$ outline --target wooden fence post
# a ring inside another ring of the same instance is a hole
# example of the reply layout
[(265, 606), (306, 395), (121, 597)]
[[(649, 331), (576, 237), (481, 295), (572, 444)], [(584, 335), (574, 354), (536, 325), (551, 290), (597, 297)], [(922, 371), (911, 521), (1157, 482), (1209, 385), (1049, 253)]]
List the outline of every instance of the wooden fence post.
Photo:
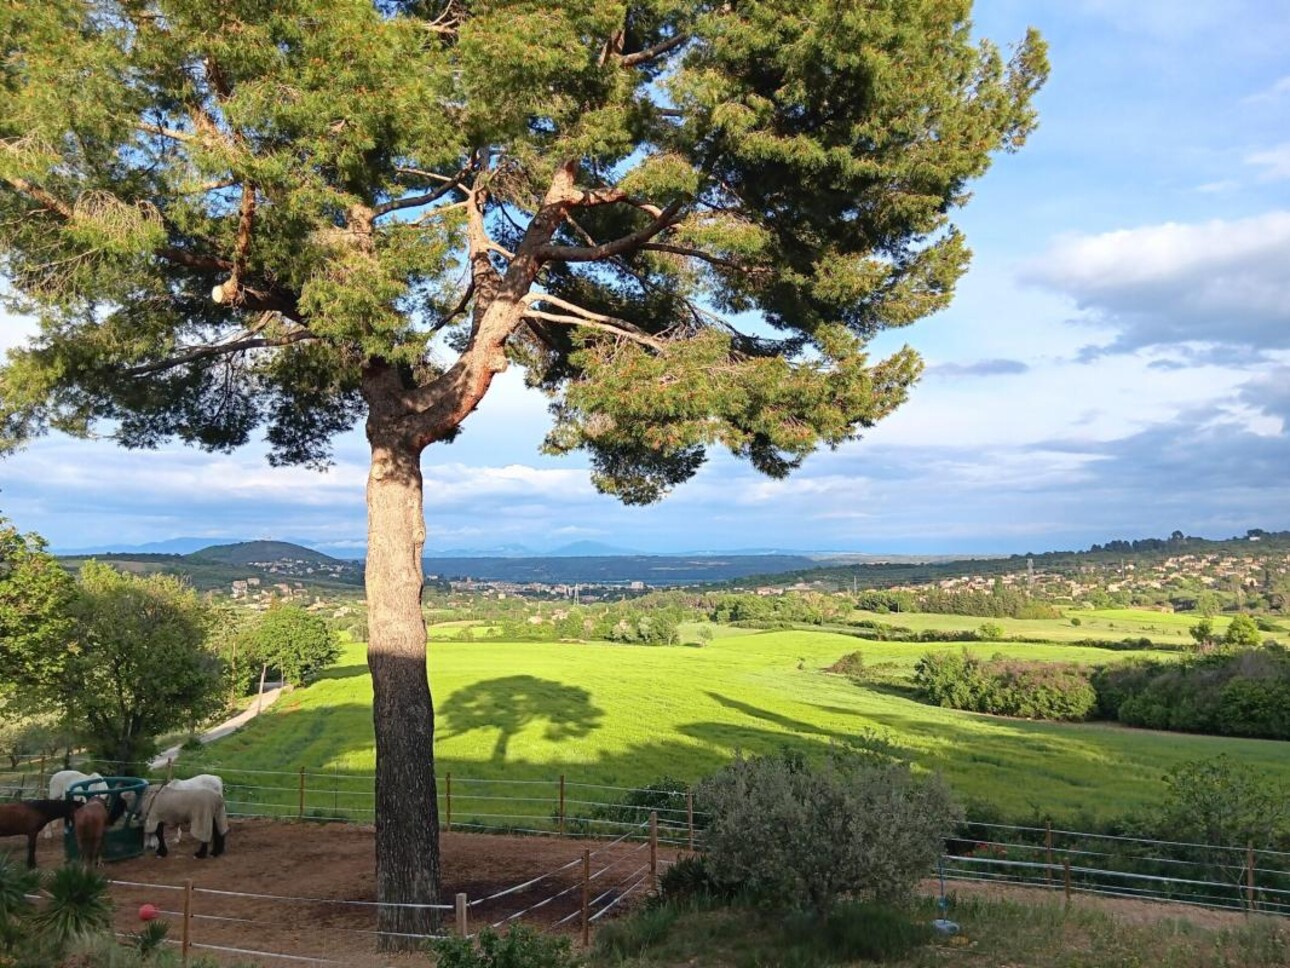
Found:
[(173, 757), (167, 757), (167, 777), (166, 782), (173, 780), (173, 766), (174, 762)]
[(582, 942), (584, 948), (589, 947), (589, 933), (590, 929), (589, 910), (590, 870), (590, 849), (584, 849), (583, 856), (583, 871), (581, 905)]
[(1071, 885), (1071, 868), (1069, 856), (1063, 859), (1064, 882), (1065, 902), (1067, 907), (1069, 907), (1072, 892)]
[(1255, 910), (1255, 858), (1253, 845), (1252, 841), (1247, 843), (1247, 881), (1246, 885), (1247, 891), (1247, 902), (1248, 904), (1247, 915)]
[(657, 874), (658, 819), (657, 811), (651, 811), (649, 818), (649, 841), (650, 845), (649, 854), (649, 891), (656, 894), (658, 889)]
[(1045, 840), (1046, 862), (1046, 877), (1049, 889), (1053, 888), (1053, 847), (1052, 828), (1051, 819), (1046, 822)]
[(692, 790), (687, 790), (686, 798), (687, 808), (688, 844), (689, 850), (692, 854), (695, 849), (694, 807), (693, 794)]
[(468, 897), (466, 893), (457, 893), (455, 897), (455, 911), (456, 929), (459, 937), (465, 938), (469, 937), (468, 918)]
[(298, 819), (303, 819), (305, 807), (305, 770), (303, 766), (299, 768), (298, 793)]
[(181, 959), (184, 965), (188, 964), (191, 941), (191, 927), (193, 884), (193, 880), (188, 878), (185, 882), (181, 942)]
[(445, 774), (446, 788), (445, 798), (446, 802), (446, 829), (451, 832), (452, 826), (452, 776), (450, 771)]
[(564, 838), (566, 830), (566, 803), (565, 776), (562, 772), (559, 777), (559, 806), (558, 810), (559, 826), (559, 835)]
[(46, 789), (45, 781), (46, 761), (46, 756), (42, 753), (40, 760), (37, 790), (37, 798), (40, 798), (44, 795), (40, 792)]

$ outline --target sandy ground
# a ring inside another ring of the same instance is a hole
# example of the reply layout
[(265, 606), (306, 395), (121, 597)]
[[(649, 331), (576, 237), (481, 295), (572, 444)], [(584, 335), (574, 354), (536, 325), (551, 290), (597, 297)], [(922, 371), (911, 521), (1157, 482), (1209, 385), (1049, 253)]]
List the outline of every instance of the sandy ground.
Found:
[[(170, 938), (180, 938), (185, 880), (194, 882), (191, 939), (196, 943), (324, 959), (358, 968), (392, 965), (427, 965), (425, 956), (384, 956), (375, 954), (376, 915), (373, 906), (336, 903), (340, 900), (375, 901), (374, 838), (372, 828), (334, 823), (287, 823), (264, 820), (233, 821), (226, 854), (217, 859), (194, 859), (195, 844), (186, 838), (163, 859), (151, 855), (107, 865), (103, 871), (113, 880), (157, 886), (113, 885), (118, 931), (139, 930), (138, 909), (144, 902), (156, 905), (171, 924)], [(609, 868), (591, 883), (591, 899), (617, 884), (620, 889), (600, 902), (604, 905), (641, 876), (649, 855), (648, 845), (625, 843), (617, 845), (542, 837), (512, 837), (447, 832), (442, 838), (443, 888), (449, 904), (459, 891), (478, 900), (573, 862), (572, 866), (525, 889), (469, 908), (469, 931), (498, 922), (569, 887), (567, 893), (522, 916), (523, 922), (547, 927), (580, 909), (583, 849), (593, 850), (591, 872)], [(61, 840), (42, 841), (37, 854), (41, 868), (62, 864)], [(269, 965), (302, 965), (308, 962), (244, 956), (240, 960)], [(644, 896), (645, 883), (606, 916), (614, 916)], [(291, 897), (299, 900), (239, 897), (203, 891), (227, 891)], [(0, 849), (25, 850), (25, 840), (0, 840)], [(660, 864), (670, 861), (676, 852), (659, 848)], [(578, 918), (562, 929), (578, 934)], [(445, 913), (444, 929), (453, 925), (452, 912)], [(194, 953), (215, 954), (199, 947)]]
[[(195, 953), (266, 965), (306, 965), (310, 957), (360, 968), (427, 965), (424, 955), (376, 955), (374, 907), (338, 902), (375, 900), (373, 830), (358, 825), (235, 820), (225, 855), (217, 859), (195, 860), (193, 843), (187, 839), (162, 860), (150, 854), (103, 868), (110, 879), (154, 886), (113, 885), (119, 932), (139, 930), (138, 909), (144, 902), (156, 905), (171, 924), (171, 938), (180, 938), (185, 881), (194, 884), (191, 938), (194, 943), (293, 956), (300, 960), (243, 955), (195, 947)], [(447, 833), (442, 836), (444, 897), (450, 902), (459, 891), (479, 900), (549, 872), (539, 883), (469, 908), (469, 931), (502, 921), (562, 891), (562, 895), (520, 916), (523, 922), (549, 928), (580, 908), (583, 849), (593, 850), (592, 875), (606, 868), (591, 884), (592, 899), (617, 885), (600, 903), (611, 901), (638, 878), (649, 857), (647, 845), (477, 834)], [(1071, 902), (1082, 909), (1101, 909), (1127, 922), (1148, 923), (1180, 918), (1211, 929), (1241, 923), (1243, 915), (1172, 903), (1106, 898), (1076, 894)], [(1028, 903), (1063, 903), (1063, 892), (1021, 886), (952, 882), (947, 888), (960, 896), (986, 896)], [(62, 864), (61, 840), (40, 841), (37, 863), (46, 868)], [(644, 897), (644, 882), (609, 913), (614, 917)], [(26, 841), (9, 837), (0, 843), (21, 862)], [(676, 851), (659, 848), (660, 866), (674, 859)], [(577, 916), (560, 929), (578, 935)], [(273, 895), (259, 898), (217, 893), (221, 891)], [(938, 890), (934, 880), (923, 885), (929, 894)], [(444, 914), (444, 929), (452, 927), (452, 913)]]

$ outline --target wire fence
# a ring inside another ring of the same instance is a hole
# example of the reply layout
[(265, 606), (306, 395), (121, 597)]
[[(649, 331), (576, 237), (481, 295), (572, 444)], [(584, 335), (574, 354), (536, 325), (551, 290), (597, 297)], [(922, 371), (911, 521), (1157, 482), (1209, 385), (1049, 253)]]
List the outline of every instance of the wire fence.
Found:
[[(938, 873), (948, 881), (983, 882), (1060, 889), (1069, 894), (1091, 894), (1290, 915), (1290, 852), (1245, 845), (1226, 846), (1063, 829), (1058, 827), (997, 824), (968, 821), (949, 842)], [(585, 783), (558, 776), (548, 780), (463, 777), (447, 773), (437, 778), (439, 821), (446, 830), (554, 835), (600, 841), (619, 839), (645, 842), (648, 816), (657, 817), (657, 844), (701, 851), (708, 815), (696, 808), (691, 790)], [(226, 802), (231, 816), (372, 823), (374, 819), (374, 777), (368, 774), (301, 768), (291, 771), (250, 770), (206, 765), (224, 780)], [(34, 796), (51, 771), (49, 762), (33, 756), (0, 775), (0, 796)], [(150, 776), (156, 782), (193, 773), (181, 762)], [(616, 889), (640, 887), (625, 876)], [(517, 894), (531, 884), (508, 889)]]

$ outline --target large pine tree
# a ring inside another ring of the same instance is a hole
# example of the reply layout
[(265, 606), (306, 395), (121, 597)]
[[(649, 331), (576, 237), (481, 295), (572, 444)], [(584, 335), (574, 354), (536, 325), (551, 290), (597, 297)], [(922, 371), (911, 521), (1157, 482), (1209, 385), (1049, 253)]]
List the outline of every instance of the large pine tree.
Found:
[[(872, 335), (944, 308), (969, 256), (949, 217), (996, 151), (1017, 148), (1035, 124), (1030, 99), (1047, 72), (1043, 43), (1032, 33), (1006, 58), (970, 36), (970, 0), (426, 0), (24, 0), (0, 5), (0, 250), (12, 311), (39, 317), (41, 333), (0, 368), (0, 448), (53, 428), (74, 435), (110, 432), (123, 447), (150, 447), (173, 437), (213, 450), (240, 446), (265, 425), (272, 463), (327, 464), (330, 439), (364, 419), (371, 452), (367, 578), (377, 757), (377, 887), (382, 901), (427, 903), (438, 898), (438, 849), (425, 631), (419, 607), (424, 536), (420, 456), (428, 444), (450, 441), (500, 371), (517, 364), (551, 399), (551, 452), (587, 451), (597, 487), (633, 504), (653, 501), (697, 471), (708, 447), (722, 445), (772, 476), (788, 474), (814, 448), (850, 440), (900, 405), (921, 368), (912, 349), (872, 362), (863, 350)], [(380, 920), (388, 932), (425, 931), (425, 910), (389, 907)]]

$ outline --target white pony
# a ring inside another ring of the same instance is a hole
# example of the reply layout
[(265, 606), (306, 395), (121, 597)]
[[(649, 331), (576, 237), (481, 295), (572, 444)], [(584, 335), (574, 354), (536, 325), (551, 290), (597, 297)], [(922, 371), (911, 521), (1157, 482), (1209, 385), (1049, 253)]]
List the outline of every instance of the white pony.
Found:
[[(102, 781), (102, 775), (96, 772), (88, 774), (82, 773), (76, 770), (67, 769), (55, 773), (50, 777), (49, 788), (49, 799), (54, 800), (64, 800), (68, 790), (72, 784), (82, 781), (91, 780)], [(99, 791), (108, 792), (108, 786), (106, 782), (98, 782), (87, 789), (95, 792)], [(45, 827), (44, 834), (45, 839), (52, 838), (54, 825)], [(77, 799), (83, 802), (87, 798), (78, 793)]]
[[(204, 789), (216, 793), (222, 800), (224, 795), (224, 787), (222, 779), (218, 775), (208, 774), (199, 774), (189, 778), (171, 780), (164, 784), (165, 788), (173, 790), (185, 790)], [(173, 843), (179, 843), (182, 839), (182, 828), (175, 823), (174, 827), (176, 835)]]

